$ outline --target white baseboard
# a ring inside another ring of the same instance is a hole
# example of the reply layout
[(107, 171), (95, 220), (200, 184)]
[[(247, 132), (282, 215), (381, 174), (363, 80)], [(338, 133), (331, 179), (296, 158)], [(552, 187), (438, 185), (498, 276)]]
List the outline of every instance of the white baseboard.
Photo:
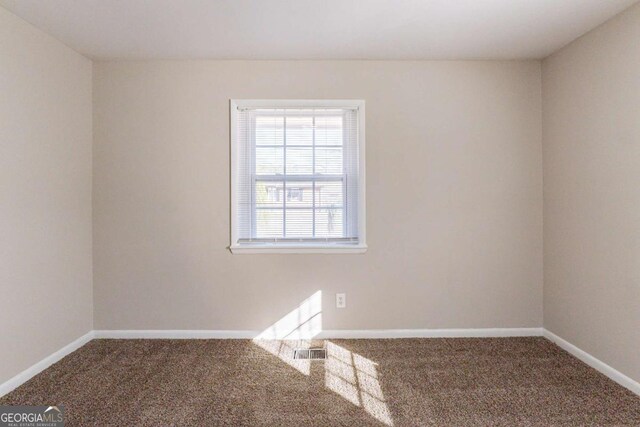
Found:
[(544, 332), (544, 337), (553, 342), (572, 355), (608, 377), (617, 383), (630, 390), (640, 396), (640, 383), (639, 383), (610, 366), (569, 342), (549, 331), (545, 329)]
[(258, 333), (254, 331), (238, 330), (94, 330), (95, 339), (253, 339)]
[(28, 368), (0, 385), (0, 398), (24, 383), (34, 376), (52, 365), (71, 353), (75, 351), (90, 341), (94, 338), (94, 332), (92, 330), (74, 341)]
[[(542, 336), (543, 328), (486, 328), (484, 329), (392, 329), (370, 330), (325, 330), (315, 335), (301, 338), (334, 339), (360, 338), (364, 339), (383, 338), (428, 338), (451, 337), (507, 337), (530, 336)], [(259, 335), (261, 331), (237, 330), (95, 330), (95, 338), (114, 339), (253, 339)]]
[(318, 334), (317, 338), (330, 339), (367, 339), (400, 338), (436, 338), (457, 337), (461, 338), (466, 337), (513, 337), (542, 336), (543, 328), (482, 328), (480, 329), (390, 329), (368, 330), (329, 330), (323, 331)]

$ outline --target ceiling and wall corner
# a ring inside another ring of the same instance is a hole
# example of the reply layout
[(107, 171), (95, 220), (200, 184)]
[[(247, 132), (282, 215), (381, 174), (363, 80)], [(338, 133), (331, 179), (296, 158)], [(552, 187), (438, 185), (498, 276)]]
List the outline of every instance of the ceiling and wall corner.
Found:
[(630, 6), (638, 0), (403, 0), (267, 0), (263, 1), (245, 0), (155, 0), (151, 2), (144, 0), (0, 0), (1, 5), (84, 55), (96, 60), (137, 59), (264, 59), (272, 60), (307, 59), (450, 60), (485, 59), (541, 59)]

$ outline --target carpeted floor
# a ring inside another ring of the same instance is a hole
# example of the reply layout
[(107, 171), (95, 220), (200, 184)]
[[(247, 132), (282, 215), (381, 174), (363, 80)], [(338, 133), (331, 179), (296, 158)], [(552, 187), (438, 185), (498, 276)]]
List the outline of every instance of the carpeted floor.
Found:
[(484, 339), (334, 340), (294, 343), (301, 346), (321, 344), (327, 347), (328, 361), (293, 361), (292, 342), (255, 342), (244, 340), (94, 340), (1, 399), (0, 404), (65, 405), (67, 426), (93, 425), (196, 426), (385, 426), (640, 426), (640, 398), (584, 364), (543, 338), (498, 338)]

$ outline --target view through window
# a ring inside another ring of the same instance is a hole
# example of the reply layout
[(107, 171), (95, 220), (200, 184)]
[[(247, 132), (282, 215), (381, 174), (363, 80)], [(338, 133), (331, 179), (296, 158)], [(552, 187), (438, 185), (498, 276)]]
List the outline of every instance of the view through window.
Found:
[(361, 158), (359, 119), (363, 112), (357, 105), (342, 108), (321, 106), (310, 108), (295, 107), (256, 108), (236, 106), (235, 128), (233, 144), (235, 159), (232, 189), (235, 193), (234, 228), (235, 240), (231, 244), (263, 248), (278, 246), (315, 247), (319, 246), (328, 247), (361, 246), (361, 193), (364, 179), (360, 176)]

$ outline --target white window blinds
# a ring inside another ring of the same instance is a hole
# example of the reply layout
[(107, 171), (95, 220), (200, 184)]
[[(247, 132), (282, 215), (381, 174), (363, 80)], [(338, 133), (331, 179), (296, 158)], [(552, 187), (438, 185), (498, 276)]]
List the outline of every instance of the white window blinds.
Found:
[(278, 105), (275, 100), (272, 109), (262, 101), (260, 106), (255, 106), (232, 103), (232, 134), (233, 162), (232, 179), (233, 227), (231, 249), (246, 248), (260, 249), (277, 248), (301, 249), (319, 247), (327, 249), (363, 248), (363, 189), (364, 181), (360, 122), (364, 113), (361, 104), (338, 106), (315, 106), (310, 102), (298, 102), (305, 105), (294, 106)]

